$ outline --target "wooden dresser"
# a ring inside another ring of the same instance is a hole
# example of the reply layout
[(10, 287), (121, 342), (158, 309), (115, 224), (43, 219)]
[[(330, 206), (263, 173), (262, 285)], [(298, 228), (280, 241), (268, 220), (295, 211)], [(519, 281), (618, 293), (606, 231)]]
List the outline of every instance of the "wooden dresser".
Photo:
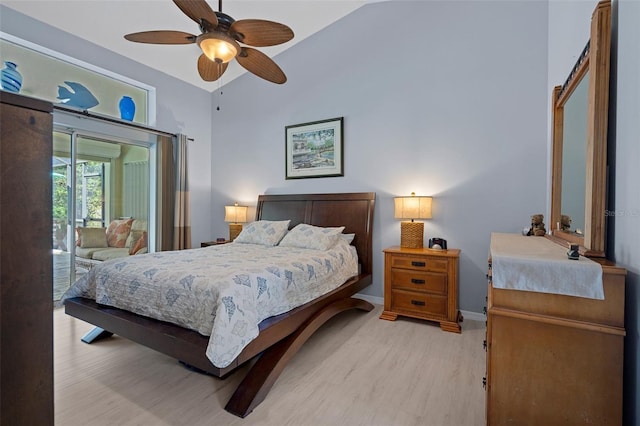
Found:
[(492, 277), (495, 273), (490, 258), (488, 279), (486, 360), (487, 364), (486, 389), (486, 411), (487, 425), (576, 425), (581, 424), (622, 425), (623, 347), (625, 333), (624, 324), (625, 270), (605, 260), (592, 259), (602, 265), (605, 300), (546, 293), (493, 287)]
[(384, 310), (380, 318), (387, 320), (395, 320), (399, 315), (439, 322), (442, 329), (446, 331), (461, 333), (461, 328), (459, 324), (462, 319), (458, 307), (458, 266), (460, 250), (455, 249), (443, 250), (435, 250), (426, 248), (412, 249), (397, 247), (391, 247), (384, 250), (385, 258)]

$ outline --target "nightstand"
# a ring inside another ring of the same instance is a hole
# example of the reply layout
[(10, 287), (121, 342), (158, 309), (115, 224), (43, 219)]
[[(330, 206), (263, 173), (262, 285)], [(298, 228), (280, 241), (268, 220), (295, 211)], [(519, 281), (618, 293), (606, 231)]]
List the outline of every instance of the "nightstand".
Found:
[(461, 333), (461, 328), (459, 324), (463, 319), (458, 308), (458, 268), (460, 249), (438, 250), (424, 248), (416, 249), (396, 247), (385, 248), (384, 306), (384, 310), (380, 318), (387, 320), (396, 320), (398, 315), (438, 322), (443, 331)]
[(230, 240), (218, 241), (217, 241), (213, 240), (215, 241), (201, 242), (201, 248), (204, 247), (206, 247), (216, 245), (226, 244), (230, 242)]

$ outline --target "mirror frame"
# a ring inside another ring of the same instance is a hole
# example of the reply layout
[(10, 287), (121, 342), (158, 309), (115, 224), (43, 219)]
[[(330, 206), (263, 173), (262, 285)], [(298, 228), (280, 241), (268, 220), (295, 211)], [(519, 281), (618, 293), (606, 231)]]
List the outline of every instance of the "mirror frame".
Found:
[[(605, 223), (605, 214), (607, 191), (607, 145), (611, 28), (611, 0), (602, 0), (597, 5), (592, 15), (590, 39), (563, 86), (556, 86), (552, 93), (553, 129), (552, 173), (551, 182), (551, 205), (550, 226), (553, 230), (550, 238), (562, 245), (576, 244), (580, 245), (580, 254), (591, 257), (604, 257), (606, 244)], [(561, 217), (562, 165), (564, 104), (587, 72), (589, 78), (587, 120), (585, 205), (584, 231), (582, 235), (556, 229)]]

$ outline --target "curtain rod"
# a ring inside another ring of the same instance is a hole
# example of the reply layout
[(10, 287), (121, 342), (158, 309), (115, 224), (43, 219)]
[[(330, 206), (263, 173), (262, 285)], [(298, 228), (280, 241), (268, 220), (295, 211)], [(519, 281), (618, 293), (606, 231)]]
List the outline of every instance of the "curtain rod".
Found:
[[(125, 122), (119, 119), (100, 114), (93, 113), (86, 110), (82, 110), (75, 108), (54, 104), (53, 107), (54, 111), (57, 110), (70, 113), (74, 115), (92, 118), (98, 120), (109, 122), (125, 127), (130, 127), (156, 134), (164, 136), (176, 137), (176, 134), (159, 130), (145, 125), (129, 122)], [(193, 138), (188, 138), (188, 140), (193, 141)]]

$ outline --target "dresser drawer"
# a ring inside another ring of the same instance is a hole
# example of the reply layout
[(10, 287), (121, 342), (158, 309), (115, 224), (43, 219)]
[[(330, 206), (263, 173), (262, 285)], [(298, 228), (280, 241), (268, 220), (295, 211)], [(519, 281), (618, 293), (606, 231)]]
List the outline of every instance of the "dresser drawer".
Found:
[(410, 291), (396, 290), (392, 290), (391, 303), (392, 310), (398, 312), (404, 312), (434, 316), (447, 317), (447, 297), (424, 293), (419, 293)]
[(447, 294), (447, 274), (443, 273), (439, 273), (392, 268), (391, 273), (391, 285), (393, 289), (399, 288), (405, 288), (414, 290), (430, 292), (445, 295)]
[(391, 268), (402, 268), (416, 270), (421, 270), (441, 272), (446, 272), (448, 267), (448, 260), (422, 256), (391, 256)]

